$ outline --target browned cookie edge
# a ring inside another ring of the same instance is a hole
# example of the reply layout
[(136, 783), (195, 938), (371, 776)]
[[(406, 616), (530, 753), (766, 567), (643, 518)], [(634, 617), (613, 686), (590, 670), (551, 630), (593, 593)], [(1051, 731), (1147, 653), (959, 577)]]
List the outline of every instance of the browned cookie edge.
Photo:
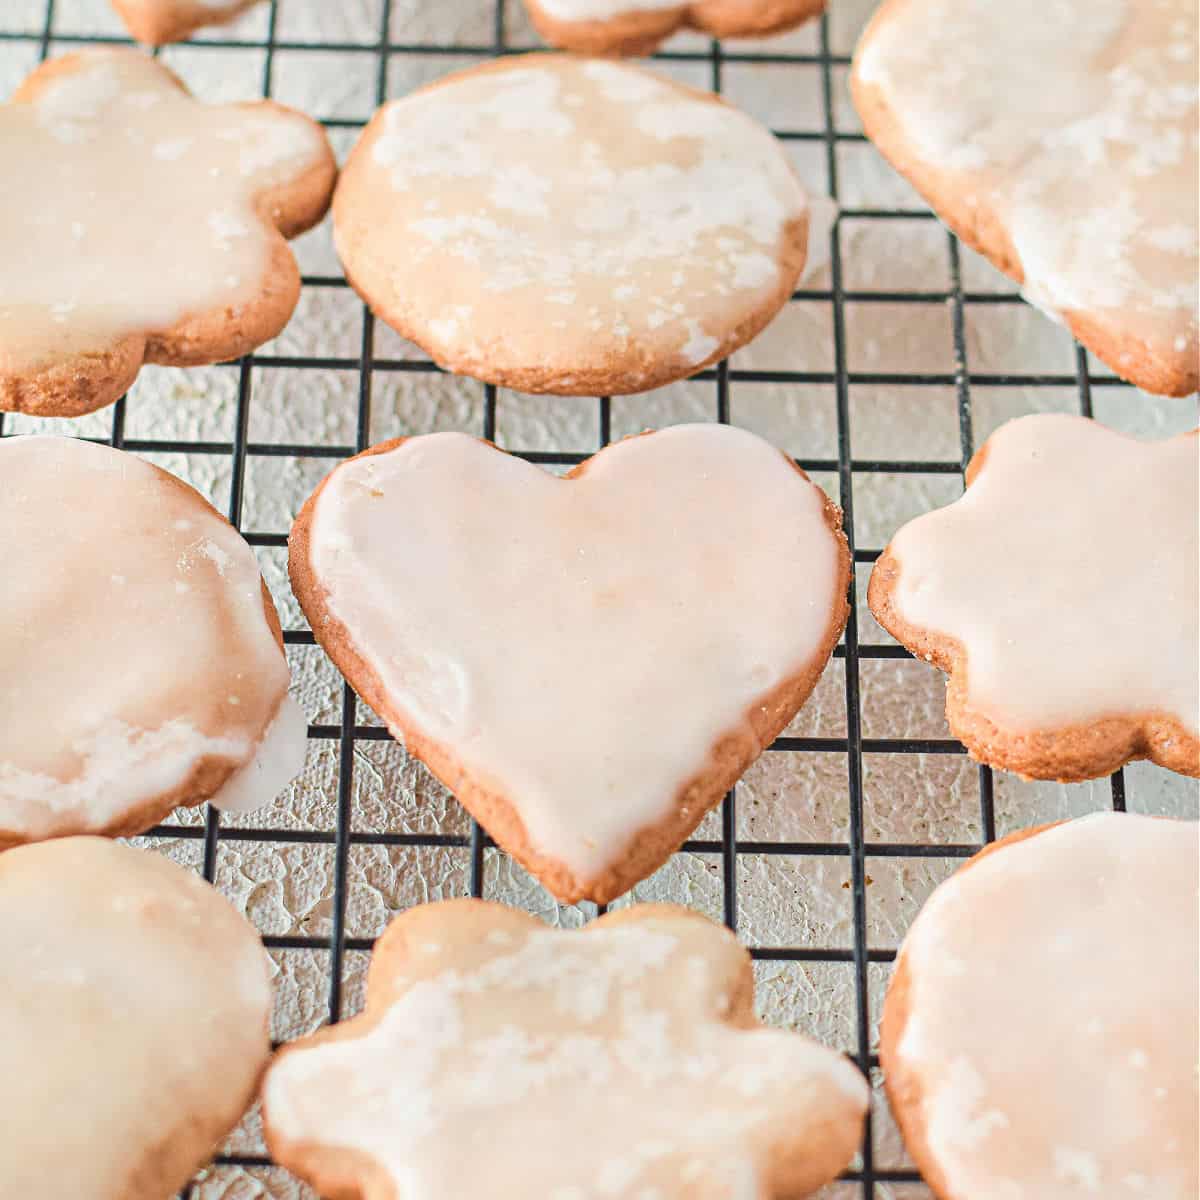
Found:
[[(1019, 256), (1000, 214), (986, 202), (987, 190), (974, 178), (965, 179), (961, 173), (942, 169), (924, 160), (904, 131), (902, 121), (888, 103), (882, 89), (864, 82), (856, 69), (861, 47), (910, 0), (884, 0), (861, 35), (850, 77), (851, 96), (868, 138), (896, 171), (907, 180), (954, 234), (1021, 286), (1026, 282)], [(1166, 340), (1154, 344), (1123, 329), (1119, 313), (1062, 312), (1061, 317), (1073, 335), (1122, 378), (1149, 392), (1169, 396), (1188, 396), (1200, 386), (1200, 366), (1194, 334), (1181, 352)]]
[[(946, 713), (950, 728), (977, 761), (1029, 778), (1076, 782), (1107, 776), (1131, 760), (1146, 758), (1181, 775), (1200, 776), (1200, 742), (1175, 716), (1162, 712), (1123, 714), (1046, 730), (1009, 730), (968, 701), (969, 664), (965, 649), (957, 639), (907, 621), (898, 611), (895, 596), (903, 564), (888, 545), (874, 566), (868, 586), (868, 606), (882, 627), (918, 658), (934, 665), (948, 675)], [(967, 465), (966, 480), (968, 489), (986, 466), (988, 447), (986, 442)]]

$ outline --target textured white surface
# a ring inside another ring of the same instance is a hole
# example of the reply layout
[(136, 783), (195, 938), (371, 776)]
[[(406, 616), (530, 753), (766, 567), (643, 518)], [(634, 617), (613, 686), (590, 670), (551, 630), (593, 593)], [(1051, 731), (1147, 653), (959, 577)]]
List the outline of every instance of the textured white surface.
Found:
[[(878, 220), (850, 215), (839, 227), (843, 284), (856, 293), (843, 307), (845, 360), (856, 373), (936, 373), (939, 385), (854, 382), (847, 397), (855, 458), (957, 461), (961, 453), (954, 381), (954, 306), (938, 296), (951, 285), (949, 241), (935, 222), (923, 218)], [(249, 440), (349, 447), (354, 443), (359, 374), (341, 364), (361, 353), (363, 308), (346, 289), (308, 287), (291, 325), (261, 355), (316, 355), (338, 360), (322, 370), (254, 366), (248, 417)], [(827, 265), (754, 343), (733, 356), (734, 369), (825, 373), (811, 384), (732, 380), (731, 418), (799, 456), (833, 461), (837, 454), (834, 319)], [(1063, 330), (1023, 304), (973, 303), (963, 313), (966, 352), (976, 444), (1004, 420), (1031, 411), (1078, 411), (1072, 342)], [(849, 948), (853, 942), (849, 857), (746, 854), (738, 862), (738, 915), (742, 933), (753, 944)], [(978, 771), (962, 756), (869, 753), (864, 756), (864, 820), (867, 842), (972, 842), (981, 838)], [(329, 936), (333, 910), (334, 846), (221, 840), (216, 881), (266, 934)], [(786, 751), (763, 756), (738, 790), (737, 836), (757, 841), (808, 840), (845, 843), (849, 824), (845, 753)], [(468, 849), (351, 846), (347, 934), (377, 935), (392, 913), (424, 900), (467, 893), (470, 861)], [(231, 441), (237, 421), (238, 367), (145, 369), (125, 408), (125, 437)], [(454, 800), (396, 745), (357, 742), (352, 785), (354, 831), (464, 833), (469, 826)], [(853, 964), (759, 962), (759, 1007), (767, 1018), (851, 1050), (856, 1043)], [(272, 95), (321, 117), (364, 121), (374, 108), (380, 59), (372, 51), (295, 49), (272, 56)], [(369, 440), (442, 429), (483, 432), (483, 387), (469, 380), (388, 370), (374, 374)], [(921, 662), (865, 659), (859, 668), (865, 737), (946, 737), (943, 678)], [(726, 96), (779, 131), (824, 130), (820, 65), (724, 63), (721, 79)], [(496, 437), (507, 448), (592, 452), (599, 442), (597, 402), (499, 392)], [(961, 493), (955, 474), (854, 473), (853, 506), (858, 548), (879, 549), (903, 521)], [(867, 859), (867, 921), (871, 948), (894, 949), (920, 903), (958, 859), (874, 856)], [(336, 741), (311, 741), (305, 775), (265, 811), (223, 819), (222, 829), (279, 828), (282, 838), (335, 828), (339, 766)], [(282, 534), (331, 459), (251, 455), (247, 458), (242, 523), (247, 530)], [(489, 47), (493, 41), (494, 0), (394, 0), (390, 35), (395, 44)], [(277, 37), (297, 44), (324, 41), (369, 47), (380, 37), (380, 0), (278, 0)], [(327, 1011), (330, 955), (324, 950), (275, 949), (277, 998), (274, 1037), (291, 1037), (319, 1026)], [(168, 49), (163, 56), (207, 100), (261, 95), (264, 51), (211, 45), (211, 31), (197, 43)], [(1108, 782), (1066, 786), (995, 777), (997, 832), (1111, 806)], [(836, 143), (838, 197), (843, 208), (922, 208), (910, 189), (865, 142)], [(613, 438), (656, 424), (716, 418), (715, 384), (691, 381), (611, 403)], [(1126, 388), (1096, 385), (1091, 391), (1097, 418), (1127, 431), (1160, 438), (1196, 424), (1196, 402), (1153, 399)], [(634, 891), (637, 899), (669, 899), (722, 915), (722, 858), (709, 853), (680, 855)], [(335, 724), (341, 719), (341, 681), (316, 647), (289, 647), (296, 694), (312, 723)], [(526, 907), (556, 924), (580, 924), (583, 912), (559, 907), (504, 855), (485, 853), (485, 896)], [(1125, 771), (1129, 807), (1138, 811), (1197, 816), (1198, 785), (1140, 763)], [(212, 1167), (196, 1195), (213, 1200), (307, 1195), (277, 1168)], [(844, 661), (835, 659), (789, 733), (844, 738), (847, 730)], [(478, 55), (444, 51), (388, 56), (388, 98), (477, 60)], [(149, 457), (229, 507), (231, 456), (150, 453)], [(106, 0), (55, 0), (56, 33), (121, 33)], [(838, 0), (827, 18), (831, 52), (846, 57), (873, 2)], [(258, 553), (286, 629), (303, 627), (286, 582), (284, 549), (260, 546)], [(831, 192), (822, 142), (791, 139), (786, 146), (810, 194)], [(0, 91), (10, 91), (38, 59), (38, 41), (0, 42)], [(326, 224), (295, 244), (306, 274), (338, 275)], [(874, 1135), (877, 1167), (910, 1166), (879, 1093)], [(963, 284), (969, 293), (1010, 294), (1013, 286), (976, 257), (960, 249)], [(0, 31), (42, 31), (45, 0), (4, 0)], [(112, 411), (74, 422), (5, 421), (5, 432), (45, 427), (109, 436)], [(807, 54), (820, 50), (816, 23), (788, 35), (738, 47)], [(842, 64), (831, 67), (834, 118), (839, 131), (857, 131)], [(368, 954), (352, 949), (345, 959), (345, 1009), (358, 1008)], [(371, 341), (377, 358), (413, 361), (420, 353), (378, 324)], [(271, 10), (263, 4), (219, 36), (246, 41), (263, 38)], [(859, 626), (863, 643), (888, 642), (865, 608), (869, 564), (858, 564)], [(711, 64), (684, 59), (655, 67), (697, 87), (711, 85)], [(198, 867), (201, 843), (179, 837), (152, 841), (156, 849)], [(988, 378), (1013, 369), (1062, 379), (1057, 386), (998, 385)], [(509, 44), (534, 46), (520, 3), (507, 3)], [(253, 1113), (232, 1141), (233, 1153), (263, 1153)], [(891, 965), (868, 965), (873, 1029)], [(929, 1200), (920, 1184), (890, 1183), (875, 1189), (886, 1200)], [(821, 1200), (861, 1198), (861, 1184), (841, 1182)], [(901, 290), (935, 296), (918, 304), (869, 297)], [(669, 49), (704, 52), (706, 41), (685, 33)], [(356, 133), (335, 127), (331, 135), (342, 158)], [(838, 499), (837, 473), (813, 472), (813, 478)], [(696, 836), (718, 840), (721, 818), (714, 814)]]

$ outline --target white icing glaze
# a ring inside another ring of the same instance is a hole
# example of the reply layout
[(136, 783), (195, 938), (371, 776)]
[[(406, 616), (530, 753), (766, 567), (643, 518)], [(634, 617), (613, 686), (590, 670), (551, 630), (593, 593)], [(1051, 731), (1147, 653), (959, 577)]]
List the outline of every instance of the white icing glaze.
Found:
[(260, 807), (275, 797), (303, 771), (307, 746), (307, 717), (298, 703), (289, 695), (284, 698), (266, 730), (251, 760), (234, 773), (209, 801), (213, 806), (225, 812), (248, 812)]
[(1197, 825), (1122, 814), (1099, 814), (1067, 823), (983, 858), (939, 887), (913, 924), (902, 951), (909, 984), (906, 1025), (894, 1054), (922, 1095), (918, 1116), (932, 1156), (953, 1196), (1062, 1200), (1090, 1196), (1192, 1200), (1197, 1194), (1197, 981), (1199, 977), (1197, 917)]
[(65, 438), (27, 437), (0, 440), (4, 501), (0, 508), (0, 737), (0, 830), (28, 838), (101, 829), (181, 786), (202, 760), (213, 758), (239, 766), (249, 761), (287, 693), (290, 672), (264, 613), (262, 584), (255, 556), (243, 539), (189, 488), (140, 459), (105, 447)]
[[(847, 1137), (847, 1153), (868, 1101), (865, 1081), (849, 1061), (799, 1035), (727, 1026), (728, 990), (745, 958), (730, 934), (698, 919), (666, 914), (569, 933), (548, 930), (514, 913), (486, 939), (478, 934), (469, 949), (445, 940), (427, 950), (410, 940), (411, 965), (402, 964), (383, 1018), (359, 1036), (292, 1051), (279, 1059), (264, 1083), (264, 1112), (271, 1131), (287, 1139), (361, 1151), (381, 1166), (405, 1200), (477, 1195), (509, 1200), (536, 1196), (578, 1200), (682, 1194), (701, 1200), (764, 1196), (781, 1147), (802, 1141), (819, 1122), (827, 1137)], [(442, 935), (453, 933), (449, 913)]]
[(1009, 730), (1056, 728), (1118, 714), (1167, 713), (1192, 731), (1200, 730), (1200, 600), (1197, 501), (1200, 490), (1200, 442), (1191, 434), (1160, 442), (1141, 442), (1080, 417), (1045, 413), (1011, 421), (988, 439), (983, 467), (962, 498), (903, 527), (888, 548), (901, 565), (894, 605), (907, 623), (957, 639), (967, 654), (967, 701)]
[(733, 343), (736, 330), (776, 294), (785, 278), (780, 259), (788, 229), (806, 217), (805, 196), (778, 142), (750, 117), (631, 66), (548, 54), (458, 76), (381, 109), (351, 160), (334, 206), (338, 249), (359, 286), (427, 343), (435, 357), (517, 368), (541, 364), (568, 375), (630, 358), (630, 347), (647, 342), (685, 374)]
[(879, 90), (907, 139), (926, 163), (961, 177), (958, 186), (1000, 214), (1034, 294), (1050, 311), (1120, 312), (1134, 332), (1170, 343), (1178, 335), (1194, 346), (1197, 321), (1197, 5), (1190, 0), (936, 0), (891, 4), (865, 38), (856, 56), (858, 80)]
[(6, 851), (0, 858), (0, 1024), (11, 1033), (0, 1044), (0, 1195), (26, 1200), (123, 1200), (147, 1194), (148, 1177), (135, 1175), (149, 1160), (161, 1165), (163, 1146), (184, 1157), (181, 1177), (166, 1184), (180, 1186), (235, 1121), (269, 1055), (267, 1025), (271, 996), (267, 958), (252, 927), (211, 887), (163, 857), (99, 839), (72, 838)]
[(701, 771), (721, 734), (743, 728), (750, 705), (815, 661), (839, 604), (840, 546), (826, 521), (823, 496), (775, 448), (738, 428), (679, 425), (602, 450), (576, 480), (564, 481), (462, 434), (437, 434), (411, 439), (392, 452), (358, 458), (336, 470), (315, 502), (309, 560), (330, 611), (377, 674), (396, 709), (424, 735), (449, 748), (469, 772), (499, 790), (517, 810), (534, 847), (587, 881), (620, 859), (639, 830), (667, 819), (684, 784)]
[(0, 140), (5, 146), (7, 168), (0, 176), (0, 372), (19, 373), (68, 354), (103, 348), (134, 331), (165, 331), (186, 317), (242, 306), (260, 291), (275, 233), (255, 213), (255, 197), (317, 165), (325, 153), (320, 132), (298, 114), (255, 106), (206, 106), (191, 99), (153, 59), (126, 49), (84, 53), (81, 65), (44, 83), (34, 101), (0, 106)]

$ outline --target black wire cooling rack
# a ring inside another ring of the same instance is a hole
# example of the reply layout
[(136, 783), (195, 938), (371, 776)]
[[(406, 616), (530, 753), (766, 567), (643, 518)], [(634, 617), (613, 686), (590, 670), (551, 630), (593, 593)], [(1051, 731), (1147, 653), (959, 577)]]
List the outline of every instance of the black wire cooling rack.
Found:
[[(1091, 373), (1086, 353), (1076, 345), (1074, 374), (979, 374), (969, 370), (964, 320), (968, 305), (1020, 305), (1019, 294), (965, 290), (958, 242), (947, 233), (950, 288), (945, 290), (856, 292), (843, 286), (842, 221), (934, 220), (924, 208), (844, 207), (830, 235), (830, 288), (798, 290), (792, 299), (832, 305), (832, 371), (771, 371), (734, 368), (723, 362), (695, 377), (711, 386), (714, 420), (730, 421), (730, 384), (825, 385), (836, 398), (836, 458), (798, 458), (804, 469), (836, 476), (854, 563), (871, 564), (880, 549), (858, 545), (855, 533), (854, 478), (874, 473), (961, 476), (974, 450), (972, 388), (1075, 388), (1080, 412), (1091, 416), (1093, 389), (1126, 387), (1112, 376)], [(688, 841), (683, 850), (720, 857), (725, 922), (737, 929), (738, 855), (832, 856), (848, 860), (854, 947), (754, 946), (753, 958), (773, 962), (850, 964), (854, 994), (853, 1058), (869, 1078), (878, 1065), (871, 1039), (868, 965), (893, 961), (896, 952), (867, 945), (867, 889), (871, 859), (964, 859), (980, 849), (979, 843), (867, 842), (864, 835), (863, 755), (963, 755), (959, 742), (940, 738), (865, 738), (858, 667), (864, 660), (909, 658), (899, 645), (860, 644), (857, 609), (852, 604), (843, 642), (835, 652), (845, 665), (845, 737), (780, 737), (770, 750), (843, 755), (850, 830), (846, 841), (753, 841), (738, 837), (737, 789), (727, 795), (720, 814), (720, 838)], [(225, 456), (232, 470), (227, 516), (241, 529), (248, 456), (342, 459), (368, 446), (373, 384), (383, 372), (437, 373), (430, 362), (376, 357), (373, 316), (364, 311), (360, 352), (355, 358), (253, 354), (226, 368), (238, 372), (236, 420), (232, 442), (126, 438), (124, 399), (113, 407), (109, 442), (128, 451)], [(386, 740), (386, 730), (357, 722), (354, 694), (343, 684), (340, 722), (310, 725), (309, 738), (338, 744), (336, 823), (332, 830), (305, 831), (221, 826), (220, 816), (210, 808), (203, 825), (166, 824), (150, 835), (202, 840), (204, 876), (214, 879), (220, 842), (282, 842), (334, 847), (332, 934), (325, 937), (266, 936), (267, 948), (328, 951), (328, 1019), (337, 1022), (345, 1010), (345, 952), (370, 950), (372, 939), (349, 937), (346, 922), (348, 862), (351, 846), (457, 847), (469, 851), (469, 894), (478, 897), (484, 892), (484, 853), (491, 840), (472, 822), (469, 835), (356, 832), (351, 825), (356, 742)], [(358, 372), (356, 432), (354, 445), (302, 445), (249, 441), (250, 404), (258, 368), (295, 371), (338, 370)], [(866, 459), (854, 457), (850, 396), (852, 385), (953, 388), (956, 394), (960, 454), (954, 460)], [(955, 364), (951, 373), (868, 373), (848, 370), (845, 305), (854, 301), (950, 306)], [(270, 97), (278, 51), (343, 51), (374, 55), (377, 102), (388, 100), (389, 63), (400, 55), (482, 59), (527, 48), (510, 45), (507, 0), (494, 0), (493, 37), (488, 44), (409, 44), (392, 40), (392, 0), (382, 0), (378, 40), (371, 42), (296, 42), (277, 37), (279, 0), (270, 0), (263, 40), (207, 37), (196, 46), (263, 51), (262, 94)], [(796, 65), (819, 71), (823, 117), (819, 128), (775, 131), (784, 141), (813, 143), (823, 151), (829, 195), (839, 198), (839, 143), (865, 141), (862, 134), (839, 129), (835, 119), (835, 78), (849, 65), (849, 55), (831, 52), (829, 17), (822, 17), (814, 53), (741, 52), (716, 42), (701, 50), (662, 52), (660, 60), (706, 65), (710, 87), (720, 93), (726, 64)], [(880, 1167), (869, 1124), (858, 1165), (843, 1176), (848, 1194), (881, 1195), (878, 1185), (892, 1185), (897, 1195), (911, 1195), (921, 1176), (914, 1170)], [(0, 12), (0, 43), (25, 43), (45, 57), (86, 44), (120, 40), (56, 30), (56, 0), (45, 0), (43, 21), (38, 29), (5, 30)], [(979, 767), (979, 827), (984, 843), (996, 837), (992, 771)], [(497, 390), (483, 384), (482, 427), (464, 429), (493, 439), (497, 432)], [(588, 454), (514, 450), (524, 458), (553, 465), (573, 464)], [(271, 1164), (263, 1154), (222, 1154), (216, 1163), (260, 1169)], [(283, 548), (287, 533), (243, 530), (251, 545)], [(610, 440), (610, 400), (598, 397), (599, 447)], [(341, 275), (308, 275), (305, 289), (347, 288)], [(1118, 811), (1126, 806), (1126, 780), (1119, 770), (1111, 779), (1111, 806)], [(309, 630), (285, 631), (288, 646), (315, 646)], [(353, 130), (365, 123), (361, 120), (327, 120), (327, 127)], [(199, 1195), (196, 1183), (181, 1195)]]

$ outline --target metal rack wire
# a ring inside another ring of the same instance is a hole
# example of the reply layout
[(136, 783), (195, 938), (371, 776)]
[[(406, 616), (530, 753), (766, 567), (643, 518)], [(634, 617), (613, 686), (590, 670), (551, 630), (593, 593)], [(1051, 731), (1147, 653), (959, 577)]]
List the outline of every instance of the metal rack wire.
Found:
[[(948, 290), (855, 292), (844, 287), (840, 221), (933, 220), (926, 209), (846, 208), (830, 236), (831, 287), (796, 291), (793, 299), (823, 301), (832, 305), (833, 363), (832, 371), (773, 371), (737, 369), (724, 362), (696, 377), (712, 387), (714, 420), (729, 422), (731, 384), (750, 382), (832, 386), (836, 401), (837, 457), (797, 460), (806, 470), (836, 474), (854, 563), (871, 564), (880, 550), (859, 545), (855, 537), (854, 478), (870, 473), (961, 475), (974, 450), (972, 387), (1074, 387), (1081, 413), (1091, 415), (1093, 389), (1126, 386), (1108, 375), (1091, 375), (1086, 354), (1077, 346), (1073, 375), (972, 374), (967, 358), (964, 314), (970, 305), (1022, 303), (1016, 292), (997, 294), (964, 290), (958, 243), (947, 233), (951, 285)], [(965, 858), (980, 849), (977, 844), (867, 842), (864, 833), (863, 755), (962, 755), (959, 742), (937, 738), (872, 738), (864, 736), (859, 669), (863, 660), (908, 658), (899, 646), (861, 643), (854, 605), (838, 656), (845, 666), (845, 737), (780, 737), (770, 750), (845, 755), (850, 837), (844, 842), (751, 841), (738, 836), (736, 787), (723, 802), (719, 839), (689, 841), (683, 849), (720, 856), (725, 921), (737, 929), (738, 855), (838, 856), (849, 862), (854, 947), (757, 946), (753, 957), (773, 962), (848, 963), (853, 973), (855, 1008), (853, 1057), (867, 1075), (879, 1064), (871, 1049), (868, 965), (891, 962), (895, 951), (868, 946), (866, 889), (869, 861), (879, 858)], [(124, 450), (226, 456), (233, 468), (227, 517), (241, 529), (248, 456), (343, 458), (368, 446), (374, 380), (385, 372), (436, 373), (431, 363), (376, 357), (373, 317), (364, 310), (360, 353), (355, 358), (253, 354), (228, 367), (238, 373), (236, 420), (232, 441), (176, 441), (125, 437), (125, 400), (113, 407), (109, 441)], [(371, 940), (348, 936), (346, 916), (348, 858), (352, 846), (462, 847), (469, 851), (469, 893), (481, 897), (484, 887), (484, 851), (492, 843), (473, 822), (469, 835), (358, 832), (351, 826), (355, 743), (388, 738), (385, 729), (357, 723), (355, 695), (343, 684), (340, 722), (310, 726), (309, 738), (337, 743), (339, 763), (335, 828), (311, 832), (243, 827), (223, 829), (218, 813), (209, 809), (203, 826), (162, 825), (153, 834), (203, 840), (203, 874), (213, 880), (221, 841), (295, 842), (334, 848), (334, 887), (331, 937), (267, 936), (270, 948), (329, 950), (327, 1017), (336, 1022), (344, 1013), (345, 952), (370, 949)], [(250, 442), (248, 435), (251, 398), (258, 368), (294, 370), (337, 369), (358, 372), (356, 436), (353, 445), (301, 445)], [(850, 399), (851, 385), (949, 386), (956, 391), (960, 455), (953, 461), (855, 458)], [(945, 374), (864, 373), (848, 370), (845, 305), (857, 301), (950, 305), (955, 367)], [(493, 40), (487, 45), (406, 44), (391, 40), (392, 0), (382, 0), (380, 33), (375, 43), (297, 43), (278, 38), (277, 0), (270, 0), (264, 40), (205, 39), (204, 47), (263, 51), (262, 94), (272, 95), (275, 54), (282, 49), (354, 51), (375, 55), (375, 100), (388, 100), (388, 62), (401, 55), (488, 57), (511, 52), (505, 0), (494, 0)], [(662, 60), (707, 64), (710, 86), (720, 93), (725, 65), (760, 63), (813, 66), (819, 70), (824, 118), (820, 128), (777, 131), (783, 139), (823, 146), (829, 194), (839, 198), (838, 143), (865, 140), (835, 125), (834, 72), (848, 65), (848, 55), (831, 53), (828, 17), (820, 19), (816, 54), (740, 52), (713, 41), (706, 51), (663, 52)], [(45, 0), (44, 23), (36, 30), (0, 30), (0, 41), (35, 45), (42, 57), (80, 44), (117, 40), (56, 33), (55, 0)], [(869, 1125), (858, 1165), (843, 1177), (866, 1199), (877, 1195), (877, 1183), (918, 1183), (916, 1171), (878, 1167)], [(997, 836), (991, 771), (979, 767), (979, 825), (984, 842)], [(465, 431), (496, 437), (497, 389), (483, 385), (482, 427)], [(286, 546), (286, 532), (243, 531), (253, 546)], [(522, 454), (533, 461), (568, 465), (587, 455), (539, 451)], [(608, 442), (612, 422), (609, 399), (598, 398), (599, 446)], [(1119, 811), (1126, 806), (1126, 778), (1118, 771), (1111, 779), (1111, 805)], [(341, 275), (304, 277), (306, 289), (348, 287)], [(253, 1167), (270, 1164), (263, 1156), (226, 1154), (218, 1162)], [(311, 632), (297, 629), (284, 632), (289, 646), (314, 646)], [(354, 129), (363, 121), (330, 120), (327, 126)]]

